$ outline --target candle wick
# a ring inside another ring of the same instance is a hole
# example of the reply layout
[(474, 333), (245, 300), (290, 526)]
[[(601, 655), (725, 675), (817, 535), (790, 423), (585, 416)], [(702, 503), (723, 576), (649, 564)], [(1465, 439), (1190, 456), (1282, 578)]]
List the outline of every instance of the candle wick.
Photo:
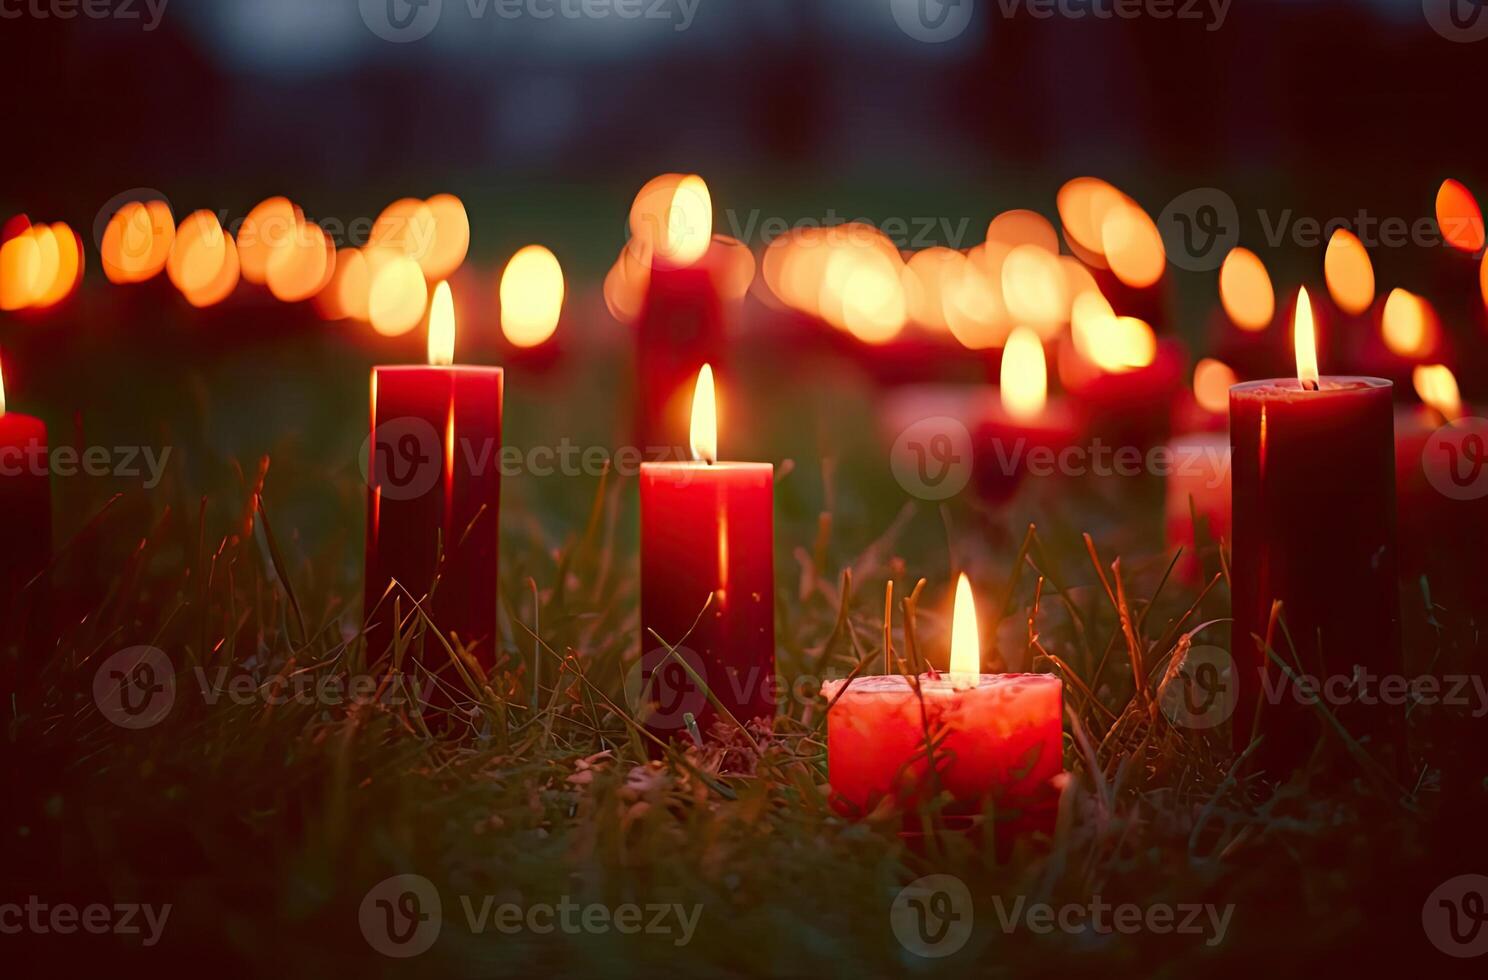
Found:
[(1310, 391), (1320, 391), (1319, 381), (1312, 379), (1308, 379), (1301, 382), (1303, 390)]

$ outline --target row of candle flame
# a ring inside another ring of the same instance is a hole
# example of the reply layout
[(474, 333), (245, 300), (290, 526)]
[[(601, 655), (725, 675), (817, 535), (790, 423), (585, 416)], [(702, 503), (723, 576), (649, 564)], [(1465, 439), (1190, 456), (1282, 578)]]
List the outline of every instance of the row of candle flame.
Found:
[[(1075, 350), (1087, 362), (1108, 373), (1144, 368), (1156, 355), (1152, 326), (1137, 317), (1116, 315), (1090, 269), (1108, 270), (1126, 288), (1148, 289), (1162, 278), (1168, 261), (1157, 225), (1134, 199), (1098, 177), (1075, 178), (1061, 188), (1055, 201), (1070, 255), (1060, 255), (1060, 236), (1050, 221), (1030, 209), (1006, 211), (991, 220), (984, 241), (964, 251), (942, 246), (904, 253), (879, 229), (861, 222), (798, 228), (770, 240), (758, 262), (747, 244), (712, 231), (713, 207), (707, 183), (698, 175), (664, 174), (647, 183), (631, 203), (629, 239), (604, 282), (604, 295), (611, 312), (624, 323), (638, 315), (654, 259), (677, 265), (709, 262), (723, 298), (738, 301), (753, 290), (764, 302), (818, 318), (869, 344), (887, 344), (908, 328), (947, 333), (969, 349), (1004, 347), (1004, 400), (1015, 415), (1031, 416), (1042, 406), (1047, 384), (1042, 344), (1068, 331)], [(139, 283), (164, 273), (193, 307), (222, 303), (244, 279), (287, 303), (310, 301), (324, 318), (364, 320), (385, 337), (405, 334), (427, 320), (435, 287), (463, 265), (469, 245), (469, 220), (460, 198), (442, 193), (427, 199), (403, 198), (387, 206), (373, 223), (366, 245), (337, 248), (329, 235), (286, 197), (272, 197), (254, 206), (233, 235), (210, 210), (194, 211), (177, 224), (164, 200), (128, 201), (108, 219), (100, 244), (101, 266), (111, 283)], [(0, 310), (55, 307), (78, 287), (84, 268), (83, 240), (65, 223), (37, 224), (18, 216), (5, 225), (0, 248)], [(542, 245), (529, 245), (510, 258), (499, 281), (501, 327), (516, 347), (535, 347), (552, 337), (560, 319), (565, 281), (556, 256)], [(1273, 321), (1277, 301), (1270, 274), (1255, 252), (1236, 246), (1220, 265), (1219, 294), (1225, 314), (1242, 331), (1264, 331)], [(1334, 303), (1347, 314), (1363, 313), (1374, 302), (1376, 281), (1368, 250), (1356, 235), (1340, 227), (1328, 239), (1323, 276)], [(1384, 302), (1380, 329), (1386, 346), (1398, 356), (1424, 361), (1436, 351), (1440, 323), (1429, 300), (1396, 287)], [(1437, 220), (1450, 246), (1476, 255), (1484, 249), (1483, 220), (1476, 201), (1463, 184), (1448, 179), (1436, 195)], [(1194, 369), (1194, 391), (1201, 406), (1219, 412), (1234, 374), (1224, 363), (1206, 357)], [(1440, 379), (1451, 371), (1437, 364), (1417, 377)], [(1488, 262), (1485, 257), (1481, 284), (1488, 303)], [(1439, 395), (1440, 380), (1416, 383)]]

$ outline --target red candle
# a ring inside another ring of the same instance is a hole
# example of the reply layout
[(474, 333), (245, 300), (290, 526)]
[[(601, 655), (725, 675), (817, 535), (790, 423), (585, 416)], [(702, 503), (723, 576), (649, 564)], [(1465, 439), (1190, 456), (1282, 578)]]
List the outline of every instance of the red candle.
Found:
[(1169, 550), (1184, 549), (1178, 568), (1180, 575), (1189, 582), (1199, 581), (1205, 569), (1198, 547), (1200, 543), (1199, 524), (1204, 527), (1203, 542), (1209, 544), (1230, 540), (1232, 523), (1231, 510), (1230, 447), (1228, 434), (1221, 432), (1206, 432), (1175, 437), (1167, 445), (1169, 465), (1166, 476), (1165, 525), (1167, 543)]
[(908, 810), (940, 790), (951, 794), (950, 813), (965, 815), (991, 809), (1018, 828), (1051, 827), (1057, 800), (1055, 777), (1062, 773), (1062, 681), (1049, 674), (981, 674), (976, 611), (969, 581), (963, 574), (958, 581), (952, 624), (950, 673), (925, 673), (916, 678), (890, 675), (825, 682), (821, 691), (831, 706), (828, 717), (828, 766), (834, 806), (848, 815), (864, 815), (884, 803)]
[(708, 188), (703, 179), (694, 175), (680, 179), (671, 195), (664, 224), (646, 237), (652, 249), (646, 295), (636, 324), (638, 402), (637, 439), (640, 448), (650, 456), (663, 457), (684, 444), (686, 388), (705, 363), (719, 364), (724, 353), (724, 309), (718, 283), (710, 264), (703, 261), (712, 239), (712, 207)]
[[(1296, 675), (1353, 678), (1357, 667), (1377, 675), (1401, 672), (1400, 627), (1396, 579), (1395, 476), (1390, 382), (1370, 377), (1318, 377), (1310, 303), (1304, 289), (1298, 300), (1295, 333), (1298, 378), (1241, 383), (1231, 390), (1230, 412), (1233, 471), (1232, 655), (1236, 664), (1237, 704), (1234, 728), (1236, 749), (1247, 748), (1256, 733), (1266, 737), (1260, 756), (1263, 767), (1278, 771), (1303, 760), (1319, 737), (1318, 711), (1295, 692), (1282, 669), (1263, 651), (1265, 638)], [(1386, 736), (1394, 721), (1356, 698), (1354, 705), (1328, 705), (1353, 734)], [(1273, 602), (1280, 600), (1286, 632), (1268, 628)]]
[(1047, 364), (1042, 343), (1030, 329), (1019, 327), (1010, 334), (1002, 354), (998, 403), (986, 406), (977, 421), (973, 437), (975, 472), (980, 490), (993, 501), (1010, 499), (1026, 476), (1052, 475), (1058, 472), (1057, 454), (1076, 440), (1080, 429), (1074, 413), (1066, 403), (1047, 398)]
[[(435, 290), (429, 314), (429, 366), (380, 366), (373, 369), (371, 393), (372, 459), (370, 463), (365, 589), (370, 654), (382, 655), (392, 639), (393, 595), (383, 598), (394, 580), (419, 601), (433, 594), (425, 609), (444, 637), (465, 647), (483, 666), (493, 664), (497, 635), (497, 568), (503, 373), (498, 367), (453, 366), (454, 312), (448, 284), (442, 282)], [(424, 667), (448, 684), (453, 674), (442, 645), (427, 639), (420, 659)], [(417, 624), (407, 595), (403, 595), (404, 631)]]
[[(8, 627), (13, 623), (12, 616), (33, 605), (38, 598), (36, 579), (46, 571), (51, 559), (51, 520), (49, 447), (46, 426), (39, 418), (6, 411), (3, 370), (0, 370), (0, 541), (5, 542), (0, 558), (0, 621)], [(32, 591), (22, 594), (29, 584)]]
[(1169, 434), (1174, 400), (1183, 385), (1186, 354), (1182, 344), (1174, 338), (1157, 339), (1149, 325), (1138, 318), (1115, 315), (1098, 293), (1082, 293), (1076, 300), (1072, 313), (1070, 341), (1061, 348), (1059, 365), (1061, 380), (1082, 409), (1090, 431), (1119, 445), (1150, 446), (1160, 443)]
[(642, 700), (649, 706), (647, 726), (662, 738), (687, 737), (691, 715), (700, 734), (709, 734), (715, 724), (733, 725), (717, 712), (699, 681), (742, 725), (757, 720), (768, 723), (774, 713), (773, 465), (766, 463), (717, 462), (716, 410), (711, 367), (703, 365), (695, 388), (691, 440), (694, 462), (643, 462), (640, 473), (641, 533)]

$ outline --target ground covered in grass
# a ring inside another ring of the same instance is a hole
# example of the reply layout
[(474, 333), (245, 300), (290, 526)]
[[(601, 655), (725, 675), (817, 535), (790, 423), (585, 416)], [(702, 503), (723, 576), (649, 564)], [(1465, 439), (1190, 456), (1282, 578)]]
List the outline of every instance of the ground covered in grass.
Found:
[[(19, 976), (68, 975), (79, 962), (140, 971), (176, 964), (227, 975), (650, 976), (963, 974), (998, 976), (1295, 974), (1350, 962), (1409, 959), (1435, 972), (1456, 966), (1428, 940), (1421, 911), (1433, 889), (1454, 876), (1483, 871), (1481, 734), (1453, 714), (1413, 711), (1410, 758), (1386, 770), (1335, 733), (1297, 777), (1278, 781), (1234, 760), (1226, 729), (1183, 729), (1156, 708), (1189, 643), (1225, 643), (1228, 588), (1218, 548), (1207, 549), (1197, 581), (1177, 577), (1162, 543), (1161, 486), (1143, 478), (1030, 486), (1010, 504), (916, 501), (894, 482), (874, 418), (880, 392), (848, 366), (743, 349), (732, 416), (746, 420), (724, 453), (777, 463), (777, 666), (786, 682), (882, 669), (886, 586), (892, 582), (894, 649), (945, 667), (952, 573), (966, 569), (982, 597), (987, 668), (1055, 671), (1065, 678), (1067, 784), (1053, 838), (1021, 841), (1012, 860), (997, 862), (988, 830), (905, 838), (898, 816), (846, 821), (828, 806), (824, 709), (810, 682), (785, 698), (773, 730), (652, 758), (624, 689), (639, 648), (635, 479), (611, 472), (509, 478), (503, 503), (501, 662), (459, 694), (483, 735), (459, 742), (430, 737), (409, 704), (405, 655), (368, 651), (359, 634), (363, 485), (356, 461), (366, 428), (366, 368), (380, 353), (329, 327), (311, 339), (215, 346), (165, 324), (153, 343), (112, 346), (77, 372), (41, 375), (30, 391), (40, 403), (79, 405), (76, 417), (52, 415), (54, 440), (172, 448), (163, 482), (147, 490), (130, 477), (60, 481), (54, 630), (5, 638), (6, 804), (0, 826), (5, 901), (171, 905), (160, 936), (0, 935)], [(624, 444), (629, 352), (614, 344), (567, 352), (558, 364), (510, 372), (506, 439), (515, 446)], [(928, 874), (953, 874), (975, 899), (974, 927), (963, 949), (947, 959), (923, 959), (896, 938), (890, 912), (903, 886)], [(161, 649), (175, 674), (176, 698), (158, 725), (125, 729), (99, 712), (94, 679), (110, 656), (140, 644)], [(390, 959), (368, 942), (364, 912), (380, 913), (369, 890), (398, 874), (427, 878), (442, 902), (439, 938), (417, 960)], [(1428, 583), (1402, 584), (1410, 656), (1418, 666), (1477, 657), (1478, 634), (1463, 612), (1433, 604)], [(642, 908), (638, 932), (580, 924), (571, 932), (470, 927), (470, 910), (568, 904)], [(1138, 906), (1147, 926), (1111, 933), (1060, 909), (1100, 902)], [(1047, 930), (1021, 912), (1043, 903), (1057, 911)], [(1170, 907), (1172, 929), (1144, 916)]]

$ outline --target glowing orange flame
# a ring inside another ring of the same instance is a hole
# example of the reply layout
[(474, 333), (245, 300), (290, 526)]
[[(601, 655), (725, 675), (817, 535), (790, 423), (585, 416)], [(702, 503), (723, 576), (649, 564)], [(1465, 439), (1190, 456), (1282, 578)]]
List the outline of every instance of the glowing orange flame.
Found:
[(1434, 311), (1425, 299), (1404, 289), (1397, 288), (1391, 291), (1385, 301), (1381, 325), (1383, 339), (1390, 351), (1401, 357), (1414, 358), (1429, 356), (1436, 348), (1436, 332)]
[(1136, 317), (1116, 316), (1109, 304), (1099, 292), (1087, 291), (1076, 296), (1071, 315), (1071, 332), (1076, 351), (1086, 360), (1108, 373), (1120, 373), (1149, 366), (1156, 357), (1156, 336), (1149, 324)]
[(242, 278), (251, 283), (261, 285), (267, 281), (270, 258), (279, 249), (293, 247), (304, 214), (287, 197), (275, 196), (262, 201), (251, 209), (238, 229), (237, 244)]
[(381, 249), (366, 250), (369, 265), (374, 266), (368, 298), (368, 318), (375, 331), (385, 336), (396, 336), (405, 334), (417, 327), (423, 317), (428, 301), (428, 291), (421, 269), (415, 260), (404, 255), (387, 256)]
[(694, 392), (690, 426), (690, 448), (694, 459), (716, 464), (718, 455), (716, 392), (711, 364), (704, 364), (699, 373)]
[(1102, 229), (1109, 211), (1124, 205), (1129, 201), (1124, 194), (1105, 181), (1091, 177), (1080, 177), (1067, 182), (1058, 193), (1056, 202), (1066, 241), (1077, 256), (1101, 268), (1105, 267)]
[(1212, 413), (1223, 414), (1228, 412), (1229, 398), (1229, 389), (1237, 383), (1238, 379), (1233, 369), (1221, 361), (1210, 358), (1202, 358), (1196, 364), (1193, 377), (1193, 388), (1196, 402), (1205, 410)]
[(1460, 182), (1454, 179), (1447, 179), (1439, 188), (1435, 203), (1437, 221), (1445, 239), (1453, 247), (1474, 254), (1484, 248), (1485, 240), (1484, 220), (1478, 204), (1471, 192)]
[(1030, 328), (1018, 327), (1013, 330), (1004, 348), (1000, 370), (1000, 394), (1002, 406), (1009, 416), (1024, 422), (1041, 416), (1047, 400), (1047, 367), (1042, 342)]
[(1025, 245), (1036, 246), (1054, 255), (1059, 253), (1058, 237), (1053, 225), (1042, 215), (1034, 211), (1018, 209), (1001, 213), (990, 222), (986, 236), (986, 242), (1003, 244), (1010, 248)]
[(967, 261), (959, 265), (943, 286), (942, 307), (949, 331), (966, 349), (977, 350), (1000, 346), (1006, 341), (1011, 324), (1001, 290), (1001, 266), (1007, 253), (1002, 246), (987, 246), (980, 255), (968, 256)]
[(543, 245), (529, 245), (515, 253), (504, 269), (499, 288), (501, 327), (504, 334), (513, 345), (524, 348), (536, 346), (550, 339), (558, 326), (565, 293), (563, 273), (555, 255)]
[(1042, 338), (1051, 339), (1067, 319), (1071, 310), (1065, 271), (1056, 255), (1036, 245), (1018, 245), (1011, 250), (1003, 261), (1001, 274), (1002, 292), (1007, 312), (1013, 321), (1032, 327)]
[(1423, 402), (1440, 413), (1447, 421), (1455, 421), (1465, 414), (1457, 382), (1453, 373), (1446, 365), (1417, 365), (1413, 370), (1412, 378), (1414, 389)]
[(448, 279), (463, 263), (468, 251), (470, 236), (469, 218), (463, 202), (455, 195), (446, 193), (433, 196), (424, 202), (433, 225), (433, 241), (422, 256), (415, 256), (429, 281)]
[(447, 282), (442, 281), (435, 287), (429, 309), (428, 336), (428, 363), (434, 366), (451, 366), (454, 362), (455, 336), (455, 317), (451, 291)]
[(0, 362), (0, 417), (4, 416), (6, 412), (6, 400), (4, 380), (3, 362)]
[(1319, 378), (1313, 310), (1306, 290), (1304, 286), (1299, 292), (1294, 322), (1294, 348), (1297, 366), (1298, 378), (1304, 388), (1317, 389)]
[(710, 192), (706, 182), (699, 175), (688, 175), (678, 182), (668, 206), (666, 222), (656, 243), (656, 254), (676, 266), (690, 266), (705, 254), (712, 239), (713, 214)]
[(205, 209), (190, 214), (183, 219), (176, 231), (166, 265), (167, 276), (175, 287), (188, 297), (207, 288), (216, 282), (226, 260), (226, 234), (214, 213)]
[(311, 298), (327, 286), (334, 274), (336, 251), (331, 238), (314, 222), (299, 222), (290, 240), (271, 251), (266, 270), (266, 283), (273, 295), (282, 302), (298, 302)]
[(40, 284), (42, 258), (36, 241), (28, 230), (0, 245), (0, 310), (13, 311), (25, 308), (31, 301), (32, 296), (44, 287)]
[(1165, 249), (1158, 229), (1153, 221), (1141, 207), (1128, 200), (1121, 205), (1108, 210), (1100, 226), (1102, 250), (1112, 271), (1122, 283), (1135, 288), (1143, 288), (1153, 285), (1161, 278), (1166, 262)]
[(948, 287), (962, 272), (966, 259), (963, 254), (953, 249), (937, 246), (917, 252), (907, 261), (904, 273), (907, 311), (912, 319), (923, 326), (938, 329), (947, 329), (947, 320), (944, 307)]
[(980, 684), (981, 658), (979, 629), (974, 598), (968, 577), (963, 573), (958, 577), (953, 610), (949, 675), (954, 688), (976, 687)]
[(1251, 250), (1236, 246), (1226, 257), (1221, 267), (1219, 281), (1221, 303), (1229, 319), (1242, 330), (1257, 331), (1265, 329), (1272, 321), (1275, 310), (1275, 298), (1271, 279), (1262, 261)]
[(44, 286), (33, 296), (31, 305), (36, 308), (47, 308), (55, 305), (70, 295), (81, 279), (83, 253), (81, 241), (68, 225), (58, 222), (49, 227), (57, 248), (57, 259), (55, 272), (49, 285)]
[(100, 249), (105, 276), (117, 284), (140, 282), (150, 279), (164, 268), (174, 238), (175, 224), (169, 208), (163, 201), (152, 200), (145, 203), (129, 202), (113, 215), (106, 226)]
[(1325, 253), (1325, 279), (1331, 296), (1340, 309), (1349, 314), (1358, 314), (1366, 311), (1373, 302), (1375, 291), (1375, 279), (1371, 261), (1363, 244), (1352, 232), (1339, 227), (1331, 237)]

